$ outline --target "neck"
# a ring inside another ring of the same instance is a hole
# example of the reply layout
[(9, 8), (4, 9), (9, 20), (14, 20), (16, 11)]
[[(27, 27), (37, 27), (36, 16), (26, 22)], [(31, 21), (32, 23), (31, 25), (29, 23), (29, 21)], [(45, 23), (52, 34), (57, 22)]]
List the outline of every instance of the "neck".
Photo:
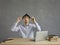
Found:
[(28, 25), (30, 23), (25, 22), (25, 25)]

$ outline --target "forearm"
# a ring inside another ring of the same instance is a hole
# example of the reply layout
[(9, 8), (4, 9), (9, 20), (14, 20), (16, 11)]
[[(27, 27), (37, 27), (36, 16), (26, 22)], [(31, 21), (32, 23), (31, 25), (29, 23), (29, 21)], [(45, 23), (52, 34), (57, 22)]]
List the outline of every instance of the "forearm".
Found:
[(20, 27), (20, 26), (21, 25), (17, 26), (20, 21), (21, 21), (21, 17), (18, 17), (16, 23), (15, 22), (11, 29), (13, 31), (18, 31)]
[(36, 28), (39, 30), (37, 31), (41, 31), (41, 28), (39, 24), (35, 21), (35, 23), (34, 21)]
[(18, 25), (17, 21), (16, 24), (15, 22), (13, 26), (12, 24), (11, 31), (17, 31), (18, 29), (17, 25)]

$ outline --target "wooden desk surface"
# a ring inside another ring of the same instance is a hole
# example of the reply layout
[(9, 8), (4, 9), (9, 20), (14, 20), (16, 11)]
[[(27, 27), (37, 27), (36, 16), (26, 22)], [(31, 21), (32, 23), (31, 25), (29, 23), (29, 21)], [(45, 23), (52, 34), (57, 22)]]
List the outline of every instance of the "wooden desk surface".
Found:
[(59, 37), (58, 41), (54, 42), (46, 41), (48, 40), (44, 41), (40, 41), (36, 42), (31, 40), (32, 39), (28, 39), (18, 38), (11, 38), (13, 39), (5, 42), (2, 42), (1, 45), (60, 45), (60, 39)]

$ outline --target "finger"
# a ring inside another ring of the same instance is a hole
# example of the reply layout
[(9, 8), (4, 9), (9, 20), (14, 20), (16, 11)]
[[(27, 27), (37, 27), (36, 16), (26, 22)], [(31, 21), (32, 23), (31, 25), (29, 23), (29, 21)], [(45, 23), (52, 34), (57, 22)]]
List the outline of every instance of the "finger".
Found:
[(19, 19), (23, 18), (21, 17), (21, 16), (17, 18)]
[(33, 15), (31, 18), (35, 18)]

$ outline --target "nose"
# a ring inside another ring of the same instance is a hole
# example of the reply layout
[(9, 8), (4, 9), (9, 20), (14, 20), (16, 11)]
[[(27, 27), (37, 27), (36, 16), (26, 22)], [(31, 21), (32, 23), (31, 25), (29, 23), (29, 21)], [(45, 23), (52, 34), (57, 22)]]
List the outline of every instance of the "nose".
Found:
[(28, 19), (24, 20), (27, 21), (27, 20)]

